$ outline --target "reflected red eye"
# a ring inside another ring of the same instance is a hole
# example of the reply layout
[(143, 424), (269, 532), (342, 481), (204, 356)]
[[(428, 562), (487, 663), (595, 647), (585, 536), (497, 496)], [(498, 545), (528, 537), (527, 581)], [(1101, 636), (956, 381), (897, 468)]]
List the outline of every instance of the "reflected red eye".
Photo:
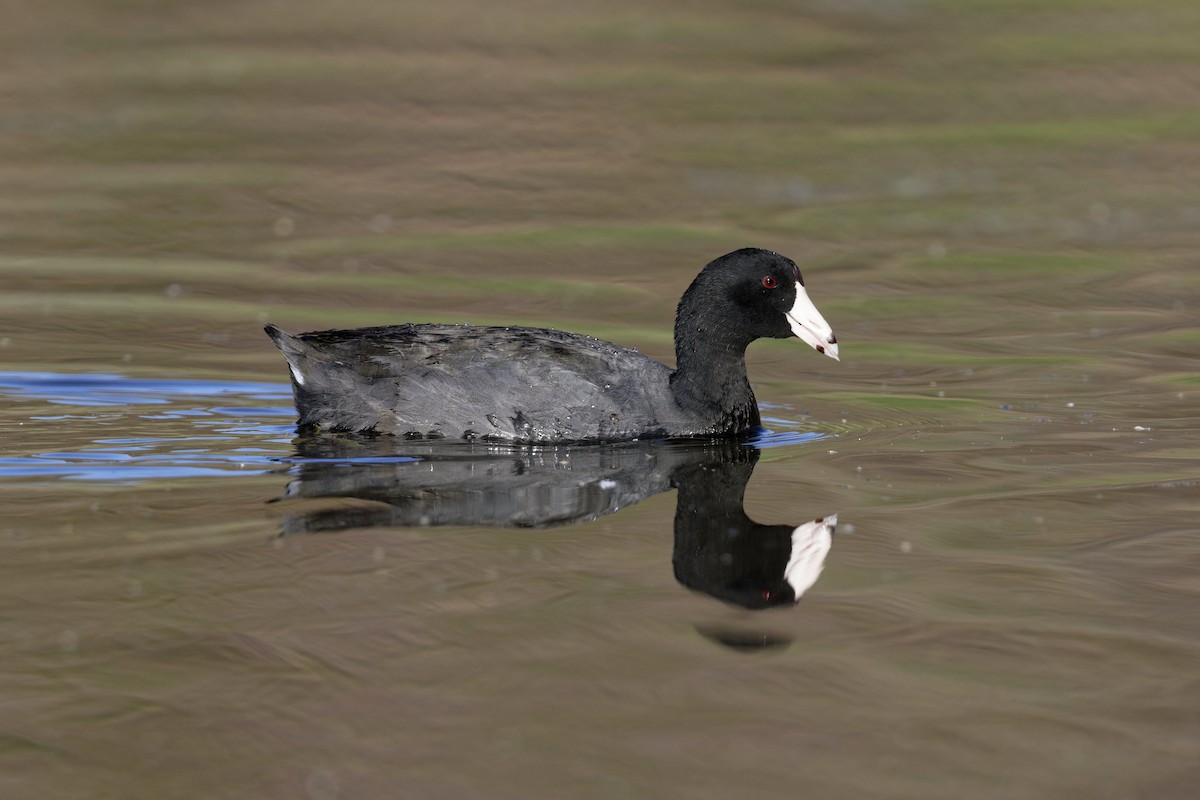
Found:
[(763, 277), (761, 282), (764, 287), (768, 289), (772, 289), (776, 288), (778, 284), (776, 280), (773, 276), (768, 275)]

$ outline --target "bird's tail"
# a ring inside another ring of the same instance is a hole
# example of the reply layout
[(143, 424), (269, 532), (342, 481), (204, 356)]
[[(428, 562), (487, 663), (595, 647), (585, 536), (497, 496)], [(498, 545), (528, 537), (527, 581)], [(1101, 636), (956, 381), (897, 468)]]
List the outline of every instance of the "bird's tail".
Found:
[(329, 360), (324, 355), (310, 346), (301, 339), (283, 330), (272, 324), (266, 324), (264, 330), (284, 356), (289, 366), (294, 383), (299, 387), (304, 387), (309, 381), (309, 376), (315, 363), (324, 360)]

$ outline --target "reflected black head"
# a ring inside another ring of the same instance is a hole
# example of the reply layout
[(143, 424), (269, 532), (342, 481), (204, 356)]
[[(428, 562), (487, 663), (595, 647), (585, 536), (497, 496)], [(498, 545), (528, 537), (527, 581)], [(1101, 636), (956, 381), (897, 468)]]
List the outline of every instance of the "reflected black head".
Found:
[(673, 481), (678, 488), (673, 565), (676, 579), (684, 586), (747, 609), (760, 609), (795, 603), (795, 592), (784, 575), (791, 553), (793, 527), (784, 525), (761, 525), (746, 516), (743, 505), (745, 489), (754, 468), (758, 453), (756, 448), (744, 448), (755, 456), (744, 461), (727, 461), (681, 467), (674, 474)]
[(676, 513), (676, 545), (673, 562), (676, 579), (683, 585), (729, 603), (751, 610), (793, 605), (796, 601), (795, 591), (786, 579), (785, 572), (791, 552), (791, 527), (760, 525), (741, 514), (720, 514), (708, 509), (706, 514)]

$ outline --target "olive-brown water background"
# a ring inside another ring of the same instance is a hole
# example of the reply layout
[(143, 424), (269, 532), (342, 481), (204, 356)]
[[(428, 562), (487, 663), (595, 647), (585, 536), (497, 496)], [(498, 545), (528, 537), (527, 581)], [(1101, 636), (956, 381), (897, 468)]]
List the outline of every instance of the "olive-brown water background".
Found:
[[(1200, 795), (1200, 414), (1200, 6), (1188, 0), (733, 2), (300, 2), (23, 4), (6, 12), (0, 39), (0, 428), (0, 792), (5, 798), (543, 798), (576, 797), (1191, 798)], [(751, 517), (790, 525), (835, 512), (843, 524), (822, 578), (796, 608), (751, 613), (686, 590), (671, 575), (673, 495), (665, 493), (593, 522), (557, 529), (407, 528), (279, 538), (284, 518), (310, 501), (276, 503), (292, 471), (284, 365), (260, 325), (302, 329), (429, 320), (546, 325), (592, 333), (670, 361), (673, 304), (703, 262), (745, 244), (771, 247), (801, 262), (813, 297), (843, 342), (839, 365), (794, 342), (760, 342), (749, 350), (751, 378), (771, 413), (827, 438), (766, 450), (746, 496)], [(739, 653), (700, 634), (711, 627), (768, 631), (792, 645)], [(114, 391), (44, 388), (77, 373), (110, 375)]]

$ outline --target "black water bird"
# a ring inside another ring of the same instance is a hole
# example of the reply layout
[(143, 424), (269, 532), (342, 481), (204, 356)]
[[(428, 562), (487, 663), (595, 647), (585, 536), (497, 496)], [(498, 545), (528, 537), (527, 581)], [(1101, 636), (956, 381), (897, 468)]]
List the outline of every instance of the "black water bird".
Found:
[(291, 335), (270, 324), (265, 329), (289, 363), (301, 428), (393, 434), (411, 439), (454, 439), (517, 443), (607, 442), (652, 437), (706, 437), (742, 434), (760, 425), (759, 410), (746, 373), (745, 348), (756, 339), (797, 337), (825, 355), (838, 359), (837, 338), (808, 297), (800, 271), (792, 260), (768, 250), (748, 248), (729, 253), (707, 264), (681, 297), (675, 325), (675, 370), (632, 350), (584, 335), (548, 329), (437, 324), (409, 324)]

